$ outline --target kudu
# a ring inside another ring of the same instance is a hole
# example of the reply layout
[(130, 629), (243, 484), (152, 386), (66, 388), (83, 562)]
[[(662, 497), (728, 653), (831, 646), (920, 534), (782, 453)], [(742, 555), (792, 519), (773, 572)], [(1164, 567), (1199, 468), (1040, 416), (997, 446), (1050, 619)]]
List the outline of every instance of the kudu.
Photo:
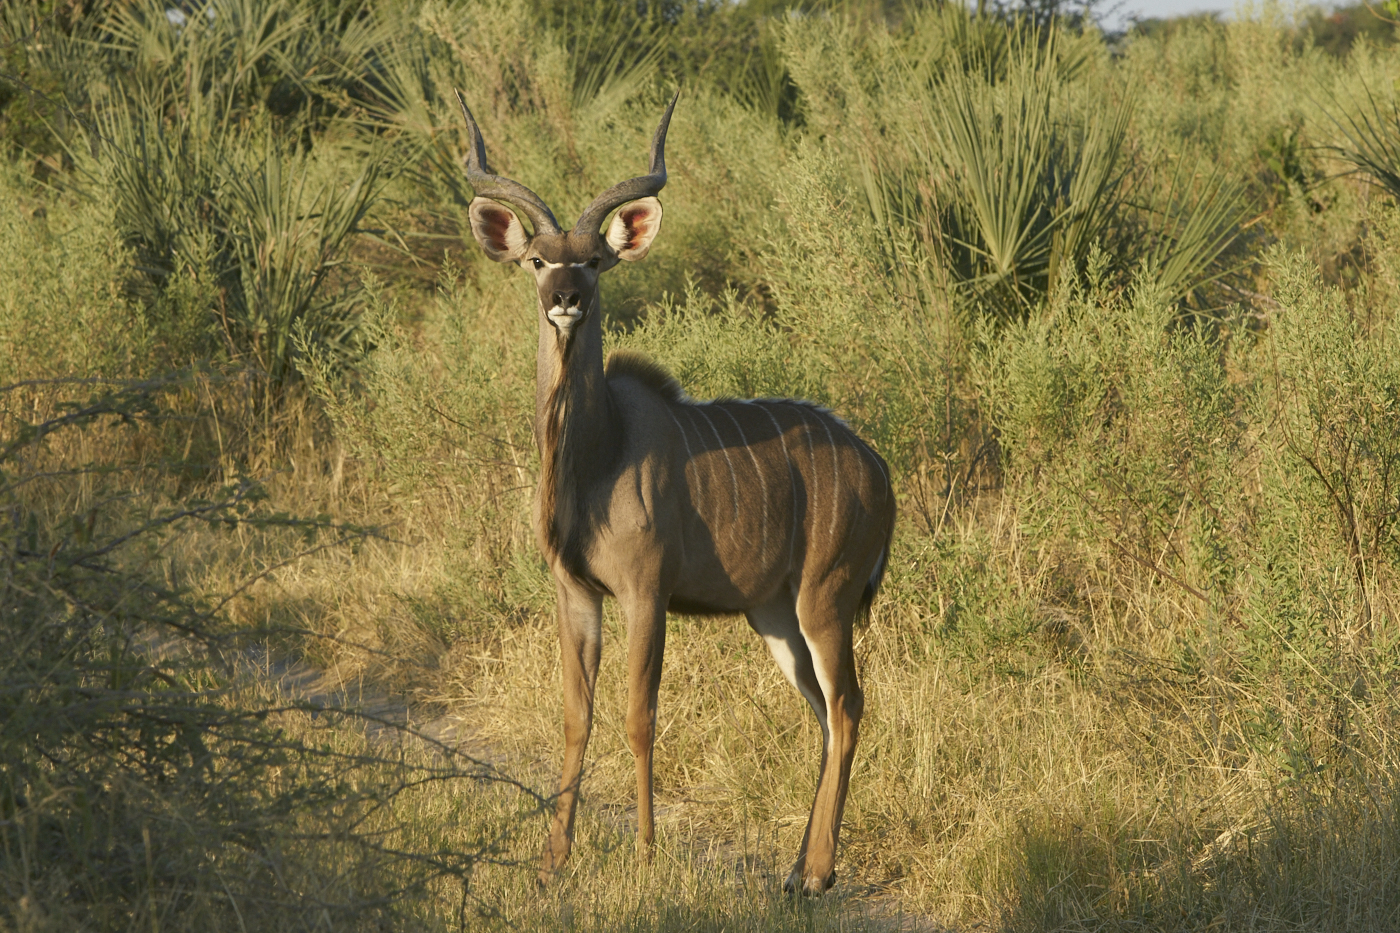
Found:
[[(690, 614), (742, 613), (765, 640), (781, 670), (816, 712), (824, 737), (820, 776), (808, 826), (786, 888), (816, 894), (833, 884), (835, 852), (863, 704), (853, 653), (853, 623), (870, 606), (887, 563), (896, 503), (885, 463), (842, 420), (814, 404), (786, 399), (692, 401), (660, 366), (634, 355), (615, 352), (604, 368), (598, 276), (620, 262), (642, 260), (659, 230), (663, 210), (656, 196), (667, 180), (663, 149), (675, 98), (665, 112), (652, 142), (650, 173), (615, 185), (595, 199), (566, 233), (539, 197), (513, 180), (489, 173), (482, 134), (459, 94), (469, 134), (467, 177), (475, 192), (469, 211), (473, 234), (492, 261), (515, 263), (536, 279), (539, 331), (534, 432), (542, 463), (533, 516), (535, 533), (555, 579), (563, 668), (565, 754), (559, 795), (540, 870), (542, 883), (562, 866), (569, 854), (585, 749), (590, 735), (601, 644), (602, 599), (616, 597), (627, 622), (629, 693), (626, 727), (638, 777), (638, 848), (648, 856), (654, 835), (652, 766), (667, 609)], [(535, 233), (527, 234), (516, 214), (498, 202), (510, 204), (531, 219)], [(603, 218), (619, 206), (604, 234)]]

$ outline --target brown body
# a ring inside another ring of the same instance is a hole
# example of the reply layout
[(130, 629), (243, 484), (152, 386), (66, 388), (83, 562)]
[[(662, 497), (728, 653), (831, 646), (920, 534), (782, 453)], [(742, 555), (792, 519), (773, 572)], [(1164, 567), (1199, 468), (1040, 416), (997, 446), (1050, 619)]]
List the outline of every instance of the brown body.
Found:
[[(880, 586), (894, 523), (895, 501), (884, 461), (834, 415), (808, 403), (784, 399), (691, 401), (662, 369), (640, 357), (616, 353), (604, 370), (597, 276), (618, 261), (642, 259), (660, 226), (661, 207), (653, 196), (665, 182), (664, 139), (670, 108), (653, 143), (652, 174), (617, 185), (593, 203), (573, 231), (564, 234), (532, 192), (485, 171), (484, 146), (468, 113), (472, 142), (467, 171), (479, 195), (471, 209), (474, 233), (491, 258), (518, 263), (537, 279), (540, 323), (535, 431), (543, 465), (535, 512), (535, 531), (556, 582), (563, 667), (566, 752), (555, 818), (541, 865), (544, 880), (568, 857), (600, 655), (602, 599), (616, 597), (627, 621), (629, 682), (628, 737), (637, 767), (639, 844), (648, 851), (653, 839), (652, 754), (667, 609), (690, 613), (742, 613), (767, 643), (784, 673), (813, 707), (824, 732), (821, 772), (808, 829), (787, 887), (813, 893), (829, 888), (863, 701), (853, 658), (853, 622)], [(537, 229), (529, 237), (514, 214), (486, 198), (506, 199), (530, 215)], [(598, 231), (604, 215), (621, 205), (605, 236)]]

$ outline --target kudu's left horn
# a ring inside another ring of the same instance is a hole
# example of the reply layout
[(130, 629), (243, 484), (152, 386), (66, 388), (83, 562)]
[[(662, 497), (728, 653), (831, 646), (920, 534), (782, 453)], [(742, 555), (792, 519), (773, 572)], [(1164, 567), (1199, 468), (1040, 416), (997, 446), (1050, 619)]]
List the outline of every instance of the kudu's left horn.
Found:
[(459, 90), (456, 94), (468, 128), (469, 142), (466, 163), (467, 178), (474, 190), (476, 196), (508, 202), (523, 211), (531, 220), (535, 228), (535, 233), (560, 234), (561, 230), (551, 211), (535, 193), (511, 179), (491, 173), (487, 163), (484, 139)]

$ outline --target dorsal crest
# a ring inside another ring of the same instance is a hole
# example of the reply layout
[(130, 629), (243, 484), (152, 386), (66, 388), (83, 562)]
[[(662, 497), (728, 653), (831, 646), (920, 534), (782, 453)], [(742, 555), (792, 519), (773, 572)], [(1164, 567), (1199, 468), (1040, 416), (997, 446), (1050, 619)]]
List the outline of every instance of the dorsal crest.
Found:
[(621, 350), (613, 352), (609, 357), (606, 372), (608, 380), (625, 377), (633, 378), (645, 385), (667, 400), (673, 402), (684, 402), (689, 400), (679, 383), (665, 367), (646, 356), (632, 351)]

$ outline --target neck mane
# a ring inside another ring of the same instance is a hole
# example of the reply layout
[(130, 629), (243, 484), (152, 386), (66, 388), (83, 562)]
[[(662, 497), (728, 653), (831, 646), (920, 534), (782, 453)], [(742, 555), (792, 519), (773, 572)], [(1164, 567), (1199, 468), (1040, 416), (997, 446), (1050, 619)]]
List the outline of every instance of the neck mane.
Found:
[(541, 460), (541, 476), (537, 492), (535, 521), (537, 538), (551, 563), (558, 561), (576, 578), (590, 580), (587, 564), (592, 498), (587, 493), (603, 478), (620, 448), (621, 428), (607, 386), (603, 364), (600, 302), (595, 292), (592, 309), (567, 344), (560, 340), (555, 329), (542, 314), (537, 367), (535, 434)]

